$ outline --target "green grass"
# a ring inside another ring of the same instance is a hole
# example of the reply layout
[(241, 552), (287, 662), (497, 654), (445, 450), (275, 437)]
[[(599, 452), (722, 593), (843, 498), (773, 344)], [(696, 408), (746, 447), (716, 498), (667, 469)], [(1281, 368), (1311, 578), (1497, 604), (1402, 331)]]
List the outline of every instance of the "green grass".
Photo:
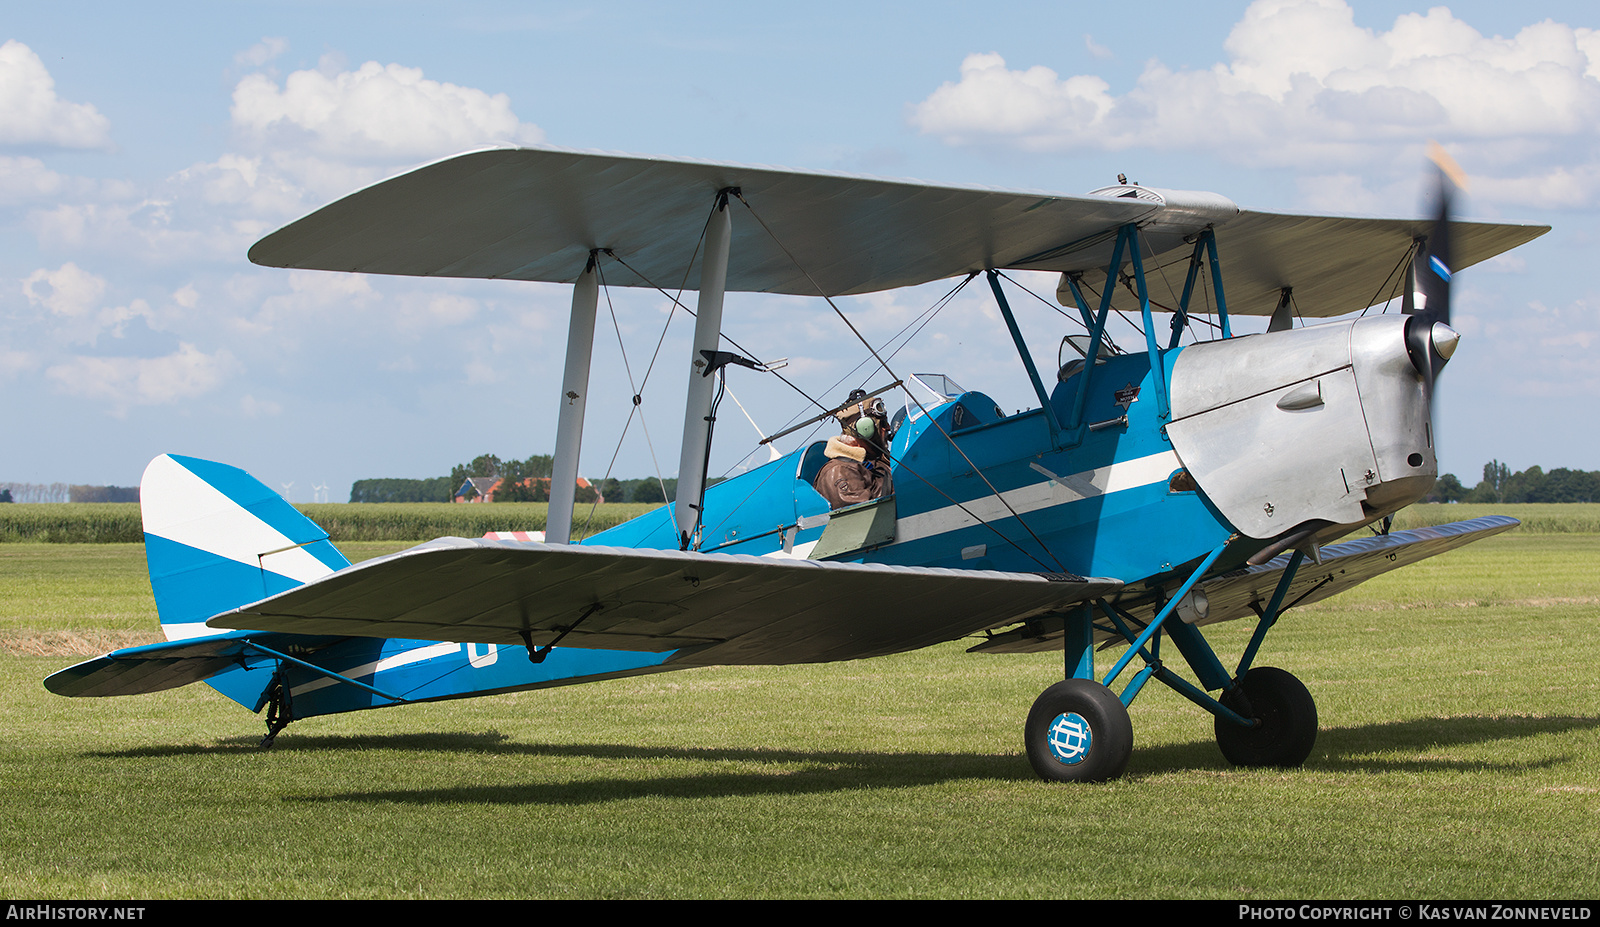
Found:
[[(549, 503), (499, 503), (483, 505), (439, 503), (383, 503), (379, 504), (309, 504), (296, 507), (328, 532), (334, 543), (350, 541), (424, 540), (442, 536), (481, 537), (486, 531), (546, 529)], [(0, 504), (0, 543), (142, 543), (143, 537), (138, 503), (64, 503), (60, 504)], [(573, 536), (580, 539), (637, 517), (660, 506), (654, 504), (614, 503), (593, 506), (577, 505), (573, 519)]]
[[(445, 503), (386, 503), (382, 504), (309, 504), (296, 507), (324, 528), (336, 543), (355, 541), (416, 541), (442, 536), (478, 537), (491, 530), (545, 530), (548, 503), (501, 503), (486, 505), (461, 505)], [(0, 543), (143, 543), (137, 503), (0, 504)], [(1524, 520), (1523, 533), (1600, 533), (1600, 504), (1436, 505), (1414, 505), (1397, 514), (1395, 528), (1401, 529), (1452, 522), (1492, 514), (1511, 514)], [(573, 516), (573, 537), (586, 537), (658, 508), (656, 504), (610, 503), (597, 506), (578, 505)]]
[(1524, 522), (1519, 531), (1526, 534), (1563, 533), (1600, 534), (1600, 503), (1538, 504), (1420, 504), (1409, 506), (1397, 514), (1394, 527), (1400, 529), (1442, 524), (1489, 515), (1512, 515)]
[[(7, 826), (0, 833), (0, 895), (44, 898), (697, 897), (1514, 898), (1593, 897), (1600, 888), (1600, 622), (1600, 535), (1510, 533), (1375, 580), (1331, 601), (1289, 613), (1271, 634), (1260, 662), (1293, 670), (1317, 696), (1322, 731), (1310, 760), (1297, 771), (1231, 769), (1215, 749), (1208, 717), (1160, 686), (1149, 686), (1132, 708), (1136, 746), (1126, 778), (1103, 786), (1050, 786), (1035, 779), (1020, 749), (1021, 724), (1034, 697), (1059, 675), (1060, 656), (976, 657), (955, 643), (905, 655), (835, 665), (696, 670), (554, 690), (309, 719), (290, 726), (270, 752), (256, 751), (261, 722), (202, 686), (122, 699), (60, 699), (38, 684), (72, 657), (0, 656), (0, 788)], [(140, 547), (17, 545), (0, 549), (0, 629), (18, 641), (45, 633), (120, 633), (154, 616), (143, 598)], [(1252, 626), (1241, 621), (1208, 632), (1226, 659), (1240, 650)], [(352, 551), (357, 558), (401, 546), (369, 544)]]

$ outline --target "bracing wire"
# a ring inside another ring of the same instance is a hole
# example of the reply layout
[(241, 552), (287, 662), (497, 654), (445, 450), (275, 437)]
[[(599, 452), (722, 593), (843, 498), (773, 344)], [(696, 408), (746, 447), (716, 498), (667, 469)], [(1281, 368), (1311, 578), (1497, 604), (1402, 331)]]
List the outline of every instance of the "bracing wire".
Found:
[[(1377, 289), (1366, 307), (1364, 307), (1358, 317), (1363, 317), (1372, 306), (1380, 303), (1378, 296), (1386, 290), (1395, 293), (1391, 288), (1391, 280), (1396, 288), (1403, 286), (1404, 274), (1400, 272), (1412, 258), (1416, 245), (1414, 240), (1407, 247), (1399, 262), (1394, 266)], [(1396, 297), (1392, 294), (1384, 303), (1390, 302)]]
[[(900, 379), (874, 346), (867, 340), (804, 266), (798, 260), (742, 195), (737, 193), (739, 199), (774, 243), (806, 278), (817, 292), (890, 377)], [(1063, 572), (1067, 570), (1003, 495), (937, 420), (930, 416), (930, 422), (979, 477), (994, 496)], [(984, 524), (1018, 550), (1042, 566), (1047, 566), (1022, 546), (961, 505), (962, 510), (979, 522)], [(927, 411), (918, 398), (908, 391), (907, 395), (925, 412)], [(938, 491), (934, 485), (913, 471), (914, 475)]]

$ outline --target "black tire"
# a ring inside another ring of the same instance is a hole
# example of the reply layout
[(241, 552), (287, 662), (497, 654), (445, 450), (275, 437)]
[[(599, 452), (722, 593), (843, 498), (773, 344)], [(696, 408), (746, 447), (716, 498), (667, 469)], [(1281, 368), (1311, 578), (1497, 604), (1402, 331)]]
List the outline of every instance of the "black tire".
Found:
[(1096, 782), (1119, 778), (1125, 770), (1131, 755), (1133, 740), (1131, 721), (1126, 708), (1118, 697), (1103, 685), (1087, 679), (1068, 679), (1051, 686), (1037, 699), (1029, 713), (1025, 730), (1026, 748), (1029, 760), (1037, 774), (1048, 781), (1071, 782)]
[(1308, 690), (1295, 676), (1283, 670), (1270, 667), (1259, 667), (1250, 670), (1238, 683), (1245, 699), (1242, 703), (1234, 693), (1225, 693), (1221, 700), (1224, 705), (1246, 716), (1259, 719), (1262, 724), (1246, 729), (1219, 717), (1215, 721), (1216, 739), (1224, 757), (1235, 766), (1297, 768), (1309, 757), (1316, 739), (1318, 724), (1315, 702)]

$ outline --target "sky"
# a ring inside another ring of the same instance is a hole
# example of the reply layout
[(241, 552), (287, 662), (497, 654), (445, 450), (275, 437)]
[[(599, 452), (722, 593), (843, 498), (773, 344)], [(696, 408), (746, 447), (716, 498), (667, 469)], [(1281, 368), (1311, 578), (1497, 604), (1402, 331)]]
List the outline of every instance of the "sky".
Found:
[[(570, 291), (561, 285), (346, 275), (258, 268), (245, 255), (258, 238), (355, 189), (434, 159), (491, 144), (547, 145), (1083, 194), (1124, 174), (1149, 186), (1214, 191), (1251, 210), (1401, 217), (1423, 214), (1428, 141), (1437, 139), (1470, 177), (1461, 217), (1552, 225), (1548, 236), (1456, 276), (1453, 322), (1464, 338), (1440, 385), (1440, 468), (1475, 484), (1485, 463), (1600, 470), (1600, 438), (1592, 405), (1600, 377), (1600, 11), (1591, 2), (1423, 3), (1270, 0), (1200, 4), (1010, 3), (568, 3), (240, 2), (48, 3), (8, 8), (0, 53), (0, 482), (136, 485), (148, 460), (169, 451), (237, 464), (296, 501), (343, 501), (357, 478), (438, 476), (482, 453), (519, 458), (553, 451)], [(659, 293), (615, 288), (603, 295), (580, 472), (591, 478), (676, 475), (691, 322)], [(825, 303), (801, 298), (729, 294), (723, 331), (761, 358), (788, 357), (785, 377), (818, 398), (890, 379), (861, 365), (867, 353)], [(897, 372), (941, 372), (1015, 410), (1037, 404), (985, 287), (969, 287), (890, 362)], [(724, 403), (711, 473), (748, 466), (756, 439), (816, 410), (776, 377), (738, 369), (728, 379), (737, 407)], [(947, 282), (838, 301), (870, 341), (882, 344), (946, 294)], [(1069, 326), (1045, 301), (1012, 296), (1031, 350), (1046, 370)], [(1049, 300), (1052, 275), (1016, 274), (1017, 281)]]

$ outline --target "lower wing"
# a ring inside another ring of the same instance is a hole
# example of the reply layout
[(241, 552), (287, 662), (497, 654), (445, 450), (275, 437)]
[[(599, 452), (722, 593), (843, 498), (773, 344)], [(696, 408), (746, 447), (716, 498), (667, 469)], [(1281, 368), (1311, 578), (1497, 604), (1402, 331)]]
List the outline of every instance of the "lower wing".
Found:
[(445, 538), (349, 568), (210, 619), (212, 628), (252, 628), (308, 635), (439, 638), (487, 643), (654, 652), (675, 651), (674, 664), (772, 664), (845, 660), (910, 650), (1060, 610), (1121, 589), (1120, 581), (1056, 574), (1004, 573), (647, 550)]
[[(1374, 577), (1516, 527), (1521, 522), (1507, 516), (1490, 516), (1460, 522), (1372, 536), (1323, 547), (1319, 563), (1307, 560), (1300, 565), (1284, 597), (1282, 610), (1327, 599)], [(1204, 581), (1196, 586), (1209, 602), (1206, 617), (1193, 622), (1202, 626), (1257, 614), (1267, 606), (1291, 558), (1286, 554), (1259, 566), (1235, 570)], [(1061, 646), (1062, 624), (1057, 620), (995, 634), (972, 651), (991, 653), (1022, 653), (1055, 650)], [(1165, 601), (1148, 598), (1115, 604), (1140, 623), (1153, 620)], [(1097, 627), (1096, 641), (1123, 640), (1111, 627)]]

